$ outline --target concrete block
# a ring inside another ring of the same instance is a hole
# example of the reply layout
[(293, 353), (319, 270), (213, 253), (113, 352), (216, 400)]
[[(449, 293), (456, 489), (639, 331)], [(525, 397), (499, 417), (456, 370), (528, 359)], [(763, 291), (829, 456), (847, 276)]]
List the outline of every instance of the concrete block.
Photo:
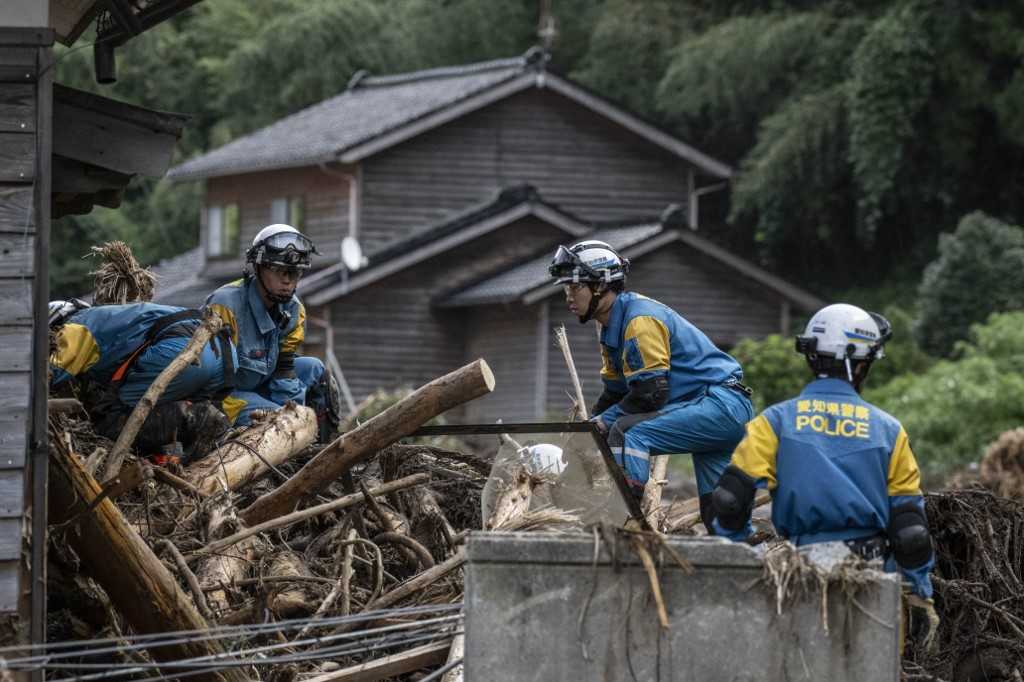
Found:
[(659, 573), (671, 627), (661, 630), (646, 573), (625, 545), (616, 552), (601, 542), (595, 563), (595, 539), (587, 534), (473, 533), (468, 540), (465, 599), (466, 654), (465, 673), (468, 682), (579, 680), (701, 681), (808, 680), (894, 682), (899, 679), (899, 583), (896, 576), (870, 571), (868, 584), (860, 589), (852, 605), (835, 586), (827, 593), (828, 633), (823, 629), (820, 591), (787, 606), (778, 615), (773, 589), (758, 582), (764, 566), (752, 548), (717, 538), (672, 538), (670, 546), (694, 565), (695, 572), (688, 576), (667, 558)]

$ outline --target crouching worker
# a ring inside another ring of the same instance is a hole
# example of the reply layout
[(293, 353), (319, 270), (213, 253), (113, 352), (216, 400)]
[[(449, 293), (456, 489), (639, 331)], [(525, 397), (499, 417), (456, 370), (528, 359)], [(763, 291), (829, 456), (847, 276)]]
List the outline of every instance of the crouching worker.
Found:
[(317, 412), (321, 443), (333, 439), (339, 420), (339, 394), (335, 383), (318, 358), (298, 356), (298, 351), (305, 337), (306, 314), (304, 306), (295, 295), (299, 279), (310, 266), (312, 254), (317, 253), (312, 241), (289, 225), (275, 224), (262, 228), (246, 251), (245, 276), (218, 289), (208, 297), (207, 304), (223, 318), (238, 349), (239, 362), (235, 389), (223, 402), (224, 411), (235, 425), (248, 425), (255, 411), (276, 411), (291, 400), (311, 407)]
[[(49, 303), (49, 328), (56, 339), (50, 359), (51, 388), (74, 380), (82, 387), (81, 396), (99, 434), (116, 439), (130, 413), (156, 378), (185, 348), (202, 318), (202, 311), (148, 303), (89, 307), (87, 303), (74, 299)], [(203, 349), (196, 363), (189, 365), (169, 383), (141, 429), (136, 443), (141, 452), (157, 462), (205, 455), (213, 443), (228, 427), (227, 419), (207, 401), (218, 398), (231, 388), (237, 359), (233, 345), (225, 332), (211, 340)]]
[(698, 487), (702, 520), (711, 533), (711, 494), (744, 432), (744, 425), (753, 415), (748, 389), (740, 383), (743, 374), (739, 362), (713, 345), (706, 335), (668, 306), (624, 289), (629, 263), (605, 242), (590, 240), (557, 249), (549, 272), (564, 289), (569, 310), (583, 323), (593, 320), (601, 324), (602, 377), (605, 389), (592, 411), (632, 490), (639, 497), (650, 474), (649, 457), (661, 454), (692, 453)]
[(872, 363), (884, 356), (883, 345), (891, 336), (890, 324), (882, 317), (847, 304), (834, 304), (816, 312), (797, 341), (797, 351), (805, 355), (814, 377), (798, 397), (769, 407), (747, 425), (745, 436), (713, 494), (716, 532), (737, 541), (744, 540), (752, 531), (750, 522), (756, 487), (768, 488), (773, 499), (772, 521), (777, 532), (798, 546), (838, 540), (865, 559), (885, 559), (886, 571), (900, 571), (912, 591), (908, 599), (917, 629), (924, 625), (924, 640), (929, 643), (938, 622), (932, 603), (932, 587), (929, 574), (933, 564), (933, 553), (920, 483), (919, 470), (905, 430), (895, 418), (863, 400), (859, 394)]

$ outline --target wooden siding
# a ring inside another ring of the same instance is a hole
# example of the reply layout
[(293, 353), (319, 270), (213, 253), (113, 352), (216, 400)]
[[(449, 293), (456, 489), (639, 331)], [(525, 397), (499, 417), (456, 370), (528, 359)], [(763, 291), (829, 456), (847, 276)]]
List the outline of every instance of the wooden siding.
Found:
[[(706, 256), (676, 242), (635, 260), (628, 287), (670, 306), (707, 334), (721, 348), (727, 350), (744, 338), (760, 338), (780, 331), (782, 299), (757, 288), (754, 284)], [(550, 320), (553, 327), (563, 322), (568, 332), (576, 366), (580, 375), (589, 408), (601, 393), (603, 387), (599, 375), (601, 363), (598, 342), (593, 324), (580, 325), (575, 316), (568, 314), (560, 296), (550, 298)], [(572, 390), (567, 369), (561, 353), (551, 353), (548, 362), (548, 410), (553, 414), (564, 414), (571, 404), (565, 393)]]
[[(331, 319), (335, 329), (335, 351), (357, 403), (378, 388), (416, 387), (463, 364), (467, 358), (465, 344), (469, 310), (431, 308), (432, 300), (494, 272), (504, 264), (546, 251), (565, 238), (565, 232), (534, 218), (525, 218), (471, 241), (435, 258), (388, 277), (339, 299), (331, 304)], [(484, 356), (489, 363), (496, 358)]]
[[(239, 253), (208, 261), (206, 273), (238, 272), (240, 259), (258, 231), (271, 222), (271, 203), (276, 198), (303, 197), (305, 222), (303, 230), (316, 244), (321, 256), (313, 259), (313, 267), (324, 267), (339, 261), (341, 240), (349, 233), (349, 204), (350, 188), (345, 175), (354, 173), (353, 169), (331, 169), (330, 174), (317, 167), (287, 169), (214, 178), (207, 181), (205, 206), (238, 204), (241, 224)], [(206, 246), (204, 218), (201, 231), (201, 245)]]
[(538, 305), (527, 307), (516, 304), (509, 306), (495, 306), (472, 309), (464, 327), (466, 338), (466, 360), (479, 357), (485, 358), (495, 375), (495, 391), (489, 395), (466, 404), (461, 416), (466, 423), (490, 423), (499, 418), (506, 422), (535, 420), (534, 394), (536, 375)]
[[(33, 333), (35, 306), (42, 305), (46, 295), (45, 268), (49, 221), (51, 74), (37, 80), (41, 63), (48, 63), (49, 47), (38, 47), (53, 39), (44, 31), (27, 30), (6, 32), (0, 39), (0, 63), (11, 66), (0, 70), (0, 314), (0, 464), (0, 612), (20, 611), (33, 636), (40, 635), (42, 623), (29, 623), (31, 610), (42, 607), (42, 589), (29, 607), (29, 598), (19, 592), (19, 583), (30, 584), (28, 563), (21, 564), (25, 512), (45, 523), (45, 509), (32, 515), (31, 439), (33, 416), (40, 421), (40, 428), (45, 430), (46, 320), (41, 316), (42, 334)], [(46, 538), (40, 538), (41, 544), (33, 548), (33, 560), (41, 560)], [(36, 461), (46, 462), (43, 450)]]
[(657, 215), (670, 203), (686, 204), (689, 165), (621, 127), (548, 90), (532, 90), (511, 97), (363, 161), (363, 187), (360, 232), (364, 247), (370, 251), (386, 241), (403, 236), (410, 228), (435, 222), (451, 213), (488, 199), (497, 190), (520, 182), (534, 184), (544, 198), (588, 220), (604, 220)]

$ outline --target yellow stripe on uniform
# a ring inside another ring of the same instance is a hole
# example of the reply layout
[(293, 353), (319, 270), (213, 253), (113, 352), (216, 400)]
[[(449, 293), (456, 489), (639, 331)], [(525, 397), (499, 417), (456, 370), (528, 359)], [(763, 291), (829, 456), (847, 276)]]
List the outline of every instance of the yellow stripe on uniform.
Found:
[(297, 353), (300, 346), (304, 340), (305, 334), (306, 312), (303, 304), (299, 303), (298, 308), (298, 313), (296, 326), (282, 339), (280, 346), (280, 352)]
[(602, 378), (611, 381), (621, 380), (621, 376), (616, 371), (612, 365), (610, 357), (605, 346), (601, 344), (600, 349), (602, 360), (602, 365), (600, 374)]
[(246, 400), (232, 396), (228, 396), (222, 400), (222, 409), (232, 424), (234, 423), (238, 416), (248, 403)]
[(776, 459), (779, 443), (778, 438), (767, 419), (763, 414), (747, 423), (745, 436), (733, 453), (731, 463), (756, 480), (766, 480), (769, 491), (777, 486), (776, 473)]
[[(642, 372), (665, 371), (670, 370), (670, 360), (671, 352), (668, 329), (662, 321), (650, 316), (639, 316), (632, 319), (627, 326), (624, 336), (623, 363), (623, 372), (626, 377)], [(627, 361), (631, 339), (635, 339), (642, 359), (643, 365), (639, 368), (635, 368)]]
[(236, 318), (232, 309), (222, 304), (217, 303), (213, 303), (208, 305), (212, 311), (216, 312), (224, 322), (230, 329), (233, 343), (237, 345), (239, 340), (239, 332)]
[(920, 482), (920, 472), (914, 455), (911, 449), (907, 432), (901, 427), (890, 460), (888, 474), (888, 496), (897, 496), (921, 495)]
[(76, 376), (88, 370), (100, 360), (100, 349), (91, 331), (83, 325), (75, 323), (67, 323), (61, 327), (57, 335), (57, 349), (50, 359), (50, 364), (65, 371), (70, 375)]

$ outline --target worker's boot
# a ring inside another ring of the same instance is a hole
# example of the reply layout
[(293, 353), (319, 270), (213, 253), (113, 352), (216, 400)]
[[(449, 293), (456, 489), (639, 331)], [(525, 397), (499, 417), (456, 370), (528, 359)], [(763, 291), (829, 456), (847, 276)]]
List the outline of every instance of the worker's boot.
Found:
[(330, 372), (324, 371), (321, 379), (307, 389), (304, 403), (315, 410), (318, 423), (318, 443), (329, 443), (338, 437), (341, 417), (341, 396), (338, 384)]

